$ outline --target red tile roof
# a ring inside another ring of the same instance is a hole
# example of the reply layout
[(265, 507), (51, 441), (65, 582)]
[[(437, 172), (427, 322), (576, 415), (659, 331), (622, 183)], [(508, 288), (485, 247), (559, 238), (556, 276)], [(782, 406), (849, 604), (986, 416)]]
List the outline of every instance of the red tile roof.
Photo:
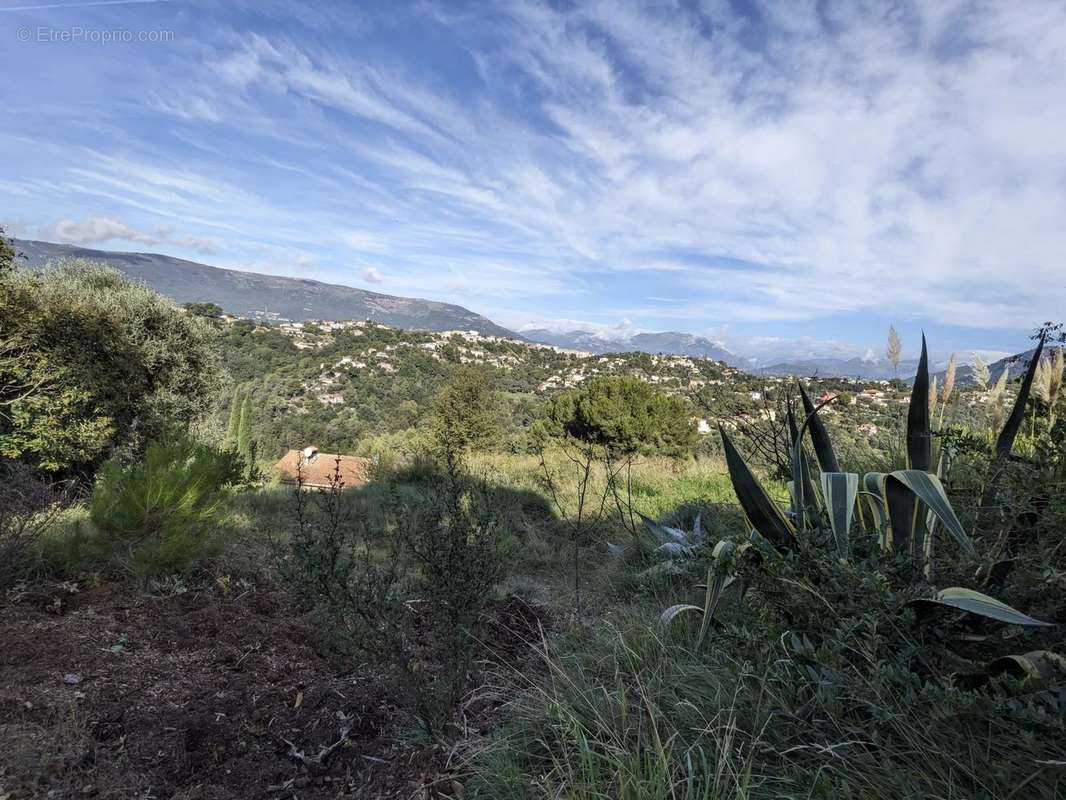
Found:
[[(312, 448), (301, 450), (290, 450), (274, 465), (274, 470), (281, 474), (282, 481), (288, 483), (296, 483), (299, 476), (304, 486), (312, 488), (328, 488), (338, 470), (344, 489), (365, 485), (368, 481), (370, 460), (360, 457), (320, 453)], [(312, 450), (310, 457), (306, 457), (307, 450)]]

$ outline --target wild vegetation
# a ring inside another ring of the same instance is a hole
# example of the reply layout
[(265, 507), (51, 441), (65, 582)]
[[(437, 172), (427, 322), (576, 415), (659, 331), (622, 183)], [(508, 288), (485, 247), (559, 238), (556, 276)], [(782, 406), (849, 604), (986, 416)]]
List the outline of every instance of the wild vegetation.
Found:
[[(1061, 330), (1045, 325), (1018, 381), (971, 364), (974, 386), (960, 385), (954, 365), (934, 383), (925, 352), (910, 385), (756, 379), (710, 361), (625, 354), (592, 357), (485, 337), (407, 332), (366, 324), (280, 329), (226, 317), (209, 302), (180, 308), (107, 270), (76, 262), (31, 274), (5, 249), (0, 252), (0, 473), (0, 630), (0, 795), (269, 797), (696, 798), (1059, 797), (1066, 789), (1062, 749), (1066, 703), (1066, 538), (1066, 417), (1062, 387)], [(308, 445), (371, 458), (369, 483), (346, 487), (339, 463), (325, 492), (277, 484), (270, 465), (283, 451)], [(899, 359), (902, 345), (892, 330), (887, 353)]]

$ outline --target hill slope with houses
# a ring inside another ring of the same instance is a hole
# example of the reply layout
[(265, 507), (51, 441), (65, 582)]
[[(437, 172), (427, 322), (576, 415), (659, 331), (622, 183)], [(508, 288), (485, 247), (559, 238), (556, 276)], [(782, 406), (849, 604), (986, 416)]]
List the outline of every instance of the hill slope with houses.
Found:
[[(264, 457), (279, 458), (286, 449), (313, 444), (331, 452), (365, 452), (367, 441), (381, 436), (412, 435), (424, 425), (435, 393), (457, 367), (467, 365), (486, 369), (502, 398), (509, 448), (522, 449), (529, 445), (524, 436), (546, 398), (603, 375), (636, 375), (665, 393), (681, 395), (690, 402), (694, 422), (709, 441), (719, 424), (734, 428), (776, 418), (779, 398), (788, 394), (791, 378), (750, 374), (720, 361), (696, 356), (640, 353), (594, 353), (468, 330), (409, 331), (364, 321), (289, 322), (274, 326), (255, 320), (230, 318), (221, 322), (224, 356), (238, 391), (254, 399)], [(842, 395), (822, 413), (829, 419), (841, 414), (867, 424), (866, 435), (877, 432), (905, 395), (886, 381), (827, 379), (806, 382), (814, 395)]]

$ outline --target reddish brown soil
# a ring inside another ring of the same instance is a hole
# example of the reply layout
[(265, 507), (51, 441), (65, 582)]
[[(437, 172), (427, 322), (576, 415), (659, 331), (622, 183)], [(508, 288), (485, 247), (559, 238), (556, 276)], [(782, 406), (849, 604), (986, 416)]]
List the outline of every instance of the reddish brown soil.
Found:
[[(351, 662), (330, 661), (316, 652), (317, 635), (307, 619), (294, 614), (288, 598), (278, 591), (252, 591), (228, 597), (212, 589), (164, 597), (146, 596), (122, 585), (111, 584), (72, 592), (60, 585), (12, 594), (0, 608), (0, 798), (202, 798), (206, 800), (245, 798), (419, 798), (463, 796), (455, 746), (420, 744), (411, 720), (399, 710), (383, 680), (366, 670), (351, 672)], [(530, 656), (529, 643), (540, 638), (539, 610), (513, 598), (494, 607), (488, 629), (492, 654), (515, 667)], [(493, 727), (503, 696), (483, 689), (463, 712), (461, 735), (477, 737)], [(308, 763), (337, 741), (343, 741), (318, 763)]]

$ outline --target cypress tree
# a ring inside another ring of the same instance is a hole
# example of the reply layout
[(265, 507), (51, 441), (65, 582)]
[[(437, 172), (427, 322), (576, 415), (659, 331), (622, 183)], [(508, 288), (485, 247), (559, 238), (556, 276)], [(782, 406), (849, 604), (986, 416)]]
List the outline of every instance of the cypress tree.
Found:
[(250, 432), (252, 411), (249, 397), (244, 395), (240, 410), (237, 438), (237, 450), (244, 461), (249, 472), (254, 471), (254, 450)]
[(231, 399), (230, 410), (226, 433), (224, 441), (224, 447), (229, 450), (235, 449), (237, 445), (239, 432), (242, 404), (242, 395), (236, 392)]

